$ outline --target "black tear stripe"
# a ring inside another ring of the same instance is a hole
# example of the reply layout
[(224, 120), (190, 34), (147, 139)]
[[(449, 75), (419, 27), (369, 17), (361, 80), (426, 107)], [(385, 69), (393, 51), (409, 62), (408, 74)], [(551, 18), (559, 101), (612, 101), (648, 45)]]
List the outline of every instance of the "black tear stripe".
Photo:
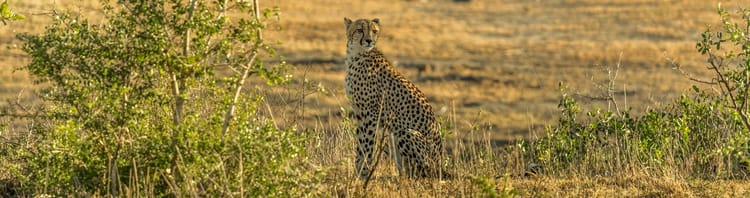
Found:
[(364, 40), (367, 31), (368, 32), (369, 32), (369, 28), (368, 23), (361, 23), (362, 29), (361, 27), (361, 32), (362, 36), (360, 40), (360, 42), (359, 40), (361, 46), (365, 46), (365, 38)]

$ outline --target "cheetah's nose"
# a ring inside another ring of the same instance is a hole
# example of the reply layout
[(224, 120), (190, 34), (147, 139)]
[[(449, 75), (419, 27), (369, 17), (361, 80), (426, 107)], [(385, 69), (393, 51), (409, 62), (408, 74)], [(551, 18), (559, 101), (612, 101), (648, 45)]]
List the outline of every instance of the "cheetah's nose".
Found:
[(365, 41), (367, 44), (371, 44), (372, 42), (372, 40), (370, 39), (365, 39)]

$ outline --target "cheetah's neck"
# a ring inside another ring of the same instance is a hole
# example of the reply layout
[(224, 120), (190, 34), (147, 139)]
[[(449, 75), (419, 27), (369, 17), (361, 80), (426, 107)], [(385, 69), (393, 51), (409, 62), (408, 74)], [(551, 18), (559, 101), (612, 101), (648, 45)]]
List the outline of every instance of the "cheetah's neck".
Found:
[[(371, 70), (388, 69), (392, 67), (390, 63), (385, 57), (376, 47), (368, 51), (362, 50), (347, 50), (346, 63), (348, 69), (358, 68), (363, 69)], [(365, 66), (367, 68), (361, 68)]]

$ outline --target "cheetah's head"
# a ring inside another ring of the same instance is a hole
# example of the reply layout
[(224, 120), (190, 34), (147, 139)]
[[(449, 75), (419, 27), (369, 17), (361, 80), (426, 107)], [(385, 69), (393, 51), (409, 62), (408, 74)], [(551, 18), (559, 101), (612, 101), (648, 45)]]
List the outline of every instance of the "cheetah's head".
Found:
[(372, 50), (375, 46), (378, 38), (379, 26), (379, 19), (375, 18), (371, 20), (365, 19), (358, 19), (355, 21), (345, 17), (345, 22), (347, 37), (347, 48), (353, 50), (361, 50), (368, 51)]

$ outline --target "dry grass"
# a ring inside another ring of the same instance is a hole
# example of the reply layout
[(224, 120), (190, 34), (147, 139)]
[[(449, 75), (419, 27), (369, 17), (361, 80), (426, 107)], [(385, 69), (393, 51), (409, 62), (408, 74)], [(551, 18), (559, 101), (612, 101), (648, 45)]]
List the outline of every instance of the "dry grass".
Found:
[[(378, 46), (401, 67), (401, 71), (418, 84), (438, 110), (455, 106), (459, 118), (471, 118), (483, 111), (479, 122), (494, 127), (493, 139), (510, 140), (529, 136), (529, 132), (554, 122), (559, 95), (557, 89), (558, 82), (563, 82), (582, 95), (595, 97), (602, 93), (595, 85), (607, 77), (603, 69), (622, 61), (617, 83), (622, 93), (627, 93), (627, 101), (620, 102), (638, 112), (670, 102), (693, 84), (673, 68), (667, 58), (673, 59), (689, 72), (700, 78), (706, 76), (703, 59), (695, 50), (694, 45), (707, 24), (715, 23), (719, 19), (714, 12), (715, 3), (703, 1), (665, 1), (661, 2), (616, 0), (610, 1), (506, 1), (471, 1), (464, 3), (449, 1), (409, 1), (353, 2), (337, 0), (307, 1), (303, 2), (282, 0), (262, 4), (279, 6), (282, 11), (281, 21), (270, 25), (279, 31), (267, 31), (267, 39), (280, 42), (280, 53), (299, 68), (295, 76), (303, 76), (335, 93), (335, 97), (327, 96), (311, 97), (310, 105), (314, 105), (305, 117), (310, 118), (323, 117), (337, 112), (341, 106), (347, 107), (342, 88), (344, 47), (342, 17), (380, 17), (383, 22), (383, 37)], [(96, 1), (59, 1), (12, 2), (16, 10), (29, 16), (26, 21), (13, 23), (0, 29), (0, 48), (7, 49), (0, 56), (0, 99), (15, 98), (21, 89), (32, 90), (36, 88), (27, 74), (11, 70), (29, 61), (17, 48), (19, 44), (13, 34), (23, 32), (39, 33), (51, 17), (41, 14), (54, 9), (68, 9), (89, 16), (98, 16)], [(743, 1), (732, 1), (724, 5), (743, 5)]]
[[(670, 102), (693, 84), (675, 70), (666, 58), (675, 60), (696, 77), (705, 77), (704, 61), (693, 48), (706, 24), (718, 21), (714, 11), (715, 4), (710, 2), (686, 1), (653, 2), (649, 1), (546, 1), (542, 2), (528, 1), (471, 1), (467, 3), (455, 3), (451, 1), (389, 1), (385, 3), (354, 3), (333, 0), (304, 3), (293, 1), (278, 1), (278, 5), (285, 11), (278, 26), (283, 30), (268, 37), (281, 41), (281, 53), (305, 72), (307, 78), (335, 92), (337, 97), (316, 98), (312, 104), (323, 107), (309, 113), (311, 117), (325, 116), (339, 110), (336, 106), (346, 101), (340, 88), (344, 72), (342, 65), (344, 50), (342, 17), (380, 17), (383, 24), (383, 32), (379, 47), (426, 93), (438, 110), (455, 106), (460, 120), (468, 120), (483, 112), (478, 122), (494, 127), (493, 138), (504, 140), (529, 137), (529, 133), (555, 121), (556, 107), (559, 96), (557, 89), (558, 82), (563, 82), (582, 95), (596, 97), (602, 92), (594, 86), (607, 78), (605, 69), (621, 61), (617, 85), (622, 91), (620, 104), (632, 107), (637, 113)], [(420, 72), (425, 66), (430, 69)]]
[[(607, 71), (620, 62), (617, 81), (619, 105), (640, 112), (669, 103), (694, 84), (674, 69), (668, 58), (674, 60), (697, 78), (707, 78), (704, 60), (696, 51), (694, 46), (706, 24), (716, 23), (715, 2), (682, 0), (662, 1), (638, 0), (564, 0), (542, 1), (511, 0), (507, 1), (474, 0), (462, 3), (444, 0), (422, 1), (362, 1), (322, 0), (314, 1), (279, 0), (260, 2), (264, 5), (277, 5), (282, 11), (281, 21), (270, 25), (279, 31), (266, 31), (267, 40), (280, 41), (279, 52), (297, 67), (292, 86), (263, 91), (271, 98), (268, 110), (279, 120), (299, 123), (318, 134), (310, 144), (310, 159), (321, 166), (330, 167), (326, 191), (341, 196), (362, 195), (361, 186), (352, 176), (353, 142), (349, 136), (349, 123), (342, 123), (341, 108), (349, 108), (343, 89), (344, 28), (342, 18), (379, 17), (382, 22), (382, 36), (378, 47), (412, 80), (426, 93), (440, 116), (453, 122), (453, 145), (456, 158), (462, 152), (477, 154), (487, 150), (493, 157), (463, 156), (462, 169), (484, 174), (516, 174), (524, 165), (522, 158), (513, 163), (499, 164), (496, 158), (508, 156), (496, 145), (535, 135), (557, 119), (558, 82), (564, 82), (583, 99), (600, 96), (604, 90), (596, 86), (608, 80)], [(707, 181), (673, 177), (655, 178), (648, 175), (635, 173), (621, 177), (599, 178), (569, 176), (565, 178), (542, 177), (501, 179), (496, 181), (497, 188), (516, 189), (517, 194), (524, 196), (602, 197), (606, 196), (731, 197), (750, 196), (746, 181)], [(0, 27), (0, 100), (16, 98), (21, 90), (26, 90), (20, 98), (24, 101), (34, 101), (33, 91), (38, 89), (26, 73), (12, 70), (30, 61), (18, 48), (19, 42), (13, 35), (20, 32), (40, 33), (51, 18), (44, 12), (67, 9), (89, 16), (99, 16), (95, 0), (46, 0), (42, 1), (10, 1), (15, 10), (28, 16), (27, 20)], [(453, 195), (477, 197), (478, 188), (465, 178), (449, 182), (427, 181), (412, 182), (393, 177), (392, 167), (386, 163), (368, 196), (379, 197), (393, 196), (404, 197)], [(311, 94), (300, 92), (307, 82), (318, 89)], [(729, 1), (725, 6), (749, 5), (750, 1)], [(600, 101), (590, 100), (592, 104), (607, 105)], [(467, 146), (466, 142), (478, 142), (482, 144)]]

